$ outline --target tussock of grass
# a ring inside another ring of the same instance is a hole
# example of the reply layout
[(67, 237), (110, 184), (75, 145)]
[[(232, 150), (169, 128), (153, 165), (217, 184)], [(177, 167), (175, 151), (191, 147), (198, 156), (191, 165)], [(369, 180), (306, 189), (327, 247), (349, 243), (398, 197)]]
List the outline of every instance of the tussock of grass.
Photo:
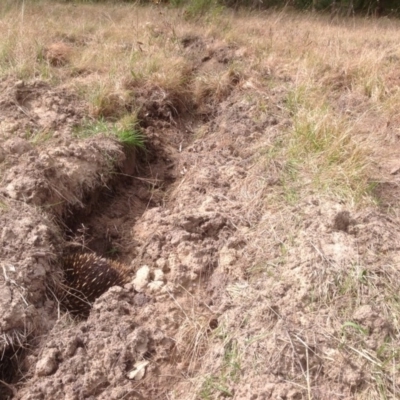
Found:
[[(288, 95), (288, 105), (293, 117), (293, 126), (288, 133), (287, 143), (283, 150), (287, 159), (287, 163), (293, 167), (287, 171), (289, 178), (297, 179), (299, 175), (311, 182), (313, 187), (319, 191), (323, 190), (329, 193), (358, 202), (371, 195), (371, 188), (369, 170), (370, 161), (368, 144), (355, 138), (353, 125), (352, 121), (337, 113), (327, 104), (323, 97), (323, 93), (313, 93), (313, 88), (301, 87)], [(294, 174), (293, 168), (303, 173)]]
[(91, 86), (84, 89), (89, 105), (89, 110), (91, 115), (95, 118), (104, 117), (104, 118), (111, 117), (117, 117), (123, 114), (127, 111), (125, 106), (127, 102), (126, 101), (126, 94), (124, 93), (113, 92), (111, 88), (101, 83), (96, 84), (92, 84)]
[(26, 135), (26, 139), (28, 139), (31, 143), (35, 145), (39, 145), (47, 142), (52, 139), (54, 132), (55, 131), (49, 130), (42, 130), (44, 131), (33, 132), (35, 133), (29, 132)]
[(128, 148), (138, 148), (144, 150), (145, 148), (145, 139), (144, 135), (140, 131), (136, 118), (136, 116), (128, 115), (118, 121), (117, 125), (114, 128), (114, 133), (118, 139), (122, 144)]
[(102, 119), (88, 122), (82, 126), (75, 129), (75, 136), (79, 138), (86, 138), (98, 135), (102, 135), (112, 137), (116, 139), (127, 148), (134, 148), (145, 149), (145, 144), (144, 137), (139, 131), (135, 117), (130, 116), (126, 116), (116, 123), (110, 123)]

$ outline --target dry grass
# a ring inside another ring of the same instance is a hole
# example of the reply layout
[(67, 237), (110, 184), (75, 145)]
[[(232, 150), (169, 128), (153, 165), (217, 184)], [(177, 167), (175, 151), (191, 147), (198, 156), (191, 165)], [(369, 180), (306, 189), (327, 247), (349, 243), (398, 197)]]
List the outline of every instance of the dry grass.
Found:
[(190, 305), (189, 307), (181, 305), (179, 301), (170, 293), (169, 294), (172, 299), (175, 303), (180, 311), (182, 319), (179, 331), (175, 339), (177, 352), (179, 356), (180, 361), (184, 367), (188, 378), (194, 375), (199, 369), (201, 364), (201, 360), (209, 344), (209, 339), (211, 330), (210, 323), (213, 319), (213, 313), (206, 309), (199, 313), (197, 305), (201, 299), (186, 292), (189, 301), (184, 302)]
[[(246, 233), (249, 243), (242, 261), (251, 260), (246, 283), (229, 286), (230, 311), (225, 312), (216, 331), (209, 334), (209, 317), (199, 314), (195, 307), (183, 311), (184, 319), (176, 338), (177, 348), (194, 378), (187, 379), (194, 398), (213, 399), (219, 396), (233, 397), (232, 388), (241, 386), (248, 377), (272, 378), (273, 372), (280, 371), (284, 384), (289, 384), (294, 398), (316, 398), (396, 399), (399, 391), (399, 281), (395, 252), (399, 236), (394, 223), (384, 223), (376, 233), (363, 206), (375, 207), (374, 183), (388, 178), (387, 170), (376, 168), (399, 156), (397, 141), (400, 104), (400, 74), (398, 70), (400, 33), (398, 21), (386, 19), (329, 21), (326, 17), (280, 13), (256, 14), (219, 12), (197, 21), (183, 19), (182, 11), (152, 6), (140, 8), (132, 5), (86, 5), (54, 4), (49, 8), (45, 2), (18, 8), (1, 9), (0, 74), (25, 79), (42, 79), (75, 88), (87, 101), (92, 116), (125, 121), (127, 115), (141, 111), (135, 100), (136, 93), (156, 94), (156, 101), (166, 101), (175, 114), (171, 118), (206, 104), (215, 107), (235, 90), (237, 96), (257, 98), (257, 108), (252, 110), (255, 119), (267, 113), (269, 102), (278, 102), (280, 125), (273, 139), (263, 138), (251, 147), (259, 155), (256, 165), (236, 194), (242, 202), (243, 216), (250, 227)], [(202, 71), (194, 54), (188, 55), (181, 40), (190, 34), (200, 36), (205, 43), (217, 40), (237, 50), (239, 55), (225, 68), (218, 71)], [(344, 237), (325, 229), (340, 204), (359, 215), (360, 231)], [(51, 45), (61, 42), (68, 46), (60, 64), (47, 55)], [(332, 247), (320, 245), (322, 240), (337, 246), (337, 253), (325, 253)], [(371, 307), (372, 322), (362, 314), (363, 306)], [(267, 177), (276, 173), (279, 184), (269, 186)], [(393, 232), (394, 238), (381, 232)]]

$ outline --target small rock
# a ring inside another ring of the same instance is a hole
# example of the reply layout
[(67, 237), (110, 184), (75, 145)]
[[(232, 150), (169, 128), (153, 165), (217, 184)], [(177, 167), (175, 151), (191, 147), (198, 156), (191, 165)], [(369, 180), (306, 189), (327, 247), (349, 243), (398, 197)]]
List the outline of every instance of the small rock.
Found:
[(58, 351), (55, 349), (50, 349), (38, 362), (36, 365), (36, 372), (37, 376), (48, 376), (52, 374), (56, 371), (58, 367), (57, 358)]
[(160, 258), (156, 260), (156, 263), (157, 267), (163, 270), (165, 270), (167, 264), (167, 260), (164, 258)]
[(139, 292), (143, 290), (148, 284), (150, 276), (150, 269), (147, 265), (143, 265), (145, 266), (140, 267), (136, 273), (136, 276), (132, 283), (133, 283), (135, 290)]
[(162, 270), (160, 269), (156, 269), (154, 272), (154, 281), (164, 281), (164, 274)]
[(65, 114), (60, 114), (58, 118), (59, 120), (59, 122), (65, 122), (67, 118), (67, 115)]
[(397, 175), (400, 171), (400, 164), (395, 164), (397, 165), (393, 166), (390, 172), (391, 175)]
[(128, 379), (132, 380), (133, 379), (137, 381), (142, 379), (144, 376), (146, 371), (146, 367), (149, 363), (149, 361), (145, 360), (143, 361), (135, 362), (134, 369), (129, 372), (127, 376), (129, 378)]
[(148, 284), (148, 288), (152, 293), (161, 291), (162, 287), (164, 286), (164, 282), (162, 281), (160, 281), (156, 280), (158, 281), (153, 281)]

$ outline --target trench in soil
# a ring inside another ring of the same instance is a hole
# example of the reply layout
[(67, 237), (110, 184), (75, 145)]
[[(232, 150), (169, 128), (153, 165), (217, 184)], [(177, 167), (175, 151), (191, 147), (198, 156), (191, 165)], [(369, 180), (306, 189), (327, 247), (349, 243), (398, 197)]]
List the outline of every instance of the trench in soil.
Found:
[(98, 192), (88, 194), (84, 208), (70, 211), (64, 221), (65, 227), (65, 236), (68, 243), (67, 247), (74, 251), (93, 252), (100, 256), (119, 261), (128, 265), (136, 257), (138, 244), (132, 236), (132, 228), (136, 222), (147, 209), (161, 205), (164, 201), (166, 190), (175, 181), (174, 168), (168, 160), (167, 155), (163, 154), (162, 148), (152, 148), (150, 151), (136, 155), (128, 154), (127, 159), (121, 171), (115, 172), (115, 178)]
[(142, 121), (142, 127), (145, 133), (146, 141), (145, 150), (126, 150), (126, 160), (121, 168), (115, 172), (114, 177), (101, 189), (91, 193), (87, 193), (83, 208), (69, 210), (63, 221), (65, 236), (72, 250), (94, 252), (100, 256), (119, 261), (128, 265), (136, 258), (140, 245), (132, 235), (133, 227), (145, 211), (154, 207), (165, 206), (168, 201), (168, 190), (179, 176), (178, 166), (180, 153), (192, 140), (192, 128), (188, 130), (188, 125), (193, 126), (193, 119), (189, 122), (182, 119), (178, 122), (171, 124), (161, 120)]
[[(84, 207), (72, 208), (67, 211), (60, 225), (64, 233), (65, 245), (64, 253), (75, 252), (88, 252), (120, 262), (130, 267), (133, 279), (136, 270), (141, 264), (135, 262), (142, 245), (132, 236), (133, 228), (145, 211), (155, 207), (165, 206), (168, 202), (168, 190), (178, 177), (179, 152), (192, 141), (191, 130), (182, 122), (177, 126), (169, 126), (163, 122), (161, 131), (156, 121), (155, 126), (151, 124), (145, 127), (147, 134), (146, 150), (126, 150), (126, 160), (123, 166), (114, 172), (114, 176), (104, 187), (85, 194)], [(10, 348), (2, 356), (0, 372), (0, 380), (5, 384), (0, 386), (0, 399), (12, 399), (16, 384), (24, 382), (25, 378), (20, 369), (25, 357), (37, 349), (37, 339), (33, 338), (26, 349), (22, 348)], [(150, 359), (155, 350), (150, 350), (147, 355)], [(40, 346), (46, 345), (43, 341)]]

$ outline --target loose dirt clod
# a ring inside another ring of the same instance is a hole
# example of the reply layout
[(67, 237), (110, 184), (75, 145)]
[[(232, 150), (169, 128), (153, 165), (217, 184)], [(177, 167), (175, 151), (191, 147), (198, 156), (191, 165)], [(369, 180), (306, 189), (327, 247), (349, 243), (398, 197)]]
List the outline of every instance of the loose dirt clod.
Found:
[(52, 65), (58, 67), (62, 66), (68, 63), (69, 60), (72, 53), (72, 47), (64, 43), (60, 42), (61, 43), (54, 43), (48, 46), (44, 51), (44, 56), (48, 61)]

